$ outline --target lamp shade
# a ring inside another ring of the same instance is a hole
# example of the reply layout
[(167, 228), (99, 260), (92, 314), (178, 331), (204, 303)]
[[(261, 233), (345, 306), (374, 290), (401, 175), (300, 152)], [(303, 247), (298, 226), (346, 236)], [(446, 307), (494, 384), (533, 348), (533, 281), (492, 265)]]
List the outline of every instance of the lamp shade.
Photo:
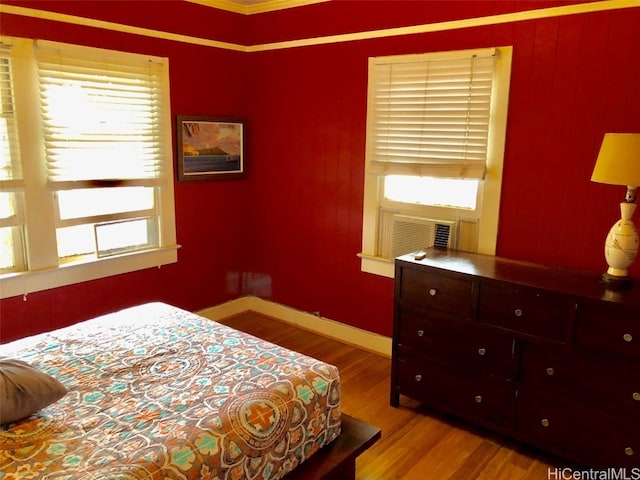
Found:
[(640, 186), (640, 134), (624, 133), (607, 133), (604, 137), (591, 179), (592, 181), (610, 184), (631, 186), (635, 187)]

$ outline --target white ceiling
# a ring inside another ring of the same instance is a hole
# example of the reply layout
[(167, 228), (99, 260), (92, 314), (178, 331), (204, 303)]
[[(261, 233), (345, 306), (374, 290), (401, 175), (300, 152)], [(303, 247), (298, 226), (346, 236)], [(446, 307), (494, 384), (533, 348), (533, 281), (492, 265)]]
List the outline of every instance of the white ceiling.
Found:
[(267, 3), (271, 0), (228, 0), (236, 4), (248, 6), (249, 5), (254, 5)]
[(260, 13), (277, 10), (307, 5), (324, 2), (330, 0), (185, 0), (190, 2), (221, 9), (231, 11), (238, 13), (249, 14)]

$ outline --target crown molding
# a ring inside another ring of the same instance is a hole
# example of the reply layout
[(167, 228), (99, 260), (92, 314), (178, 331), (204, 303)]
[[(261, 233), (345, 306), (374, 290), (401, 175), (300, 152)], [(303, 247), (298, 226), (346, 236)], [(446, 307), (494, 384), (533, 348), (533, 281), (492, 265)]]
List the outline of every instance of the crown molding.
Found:
[(464, 19), (401, 27), (326, 36), (247, 46), (247, 52), (258, 52), (300, 47), (313, 46), (354, 41), (428, 33), (525, 21), (538, 19), (559, 17), (571, 15), (640, 7), (640, 0), (602, 0), (598, 1), (555, 7), (542, 8), (517, 12)]
[[(499, 24), (596, 12), (640, 7), (640, 0), (602, 0), (592, 2), (481, 17), (386, 29), (325, 36), (248, 46), (139, 27), (77, 16), (4, 4), (0, 3), (0, 13), (11, 14), (127, 33), (173, 41), (242, 52), (260, 52), (363, 40), (435, 32)], [(290, 3), (291, 0), (273, 0), (278, 2), (283, 1)], [(211, 2), (220, 0), (201, 0)]]
[(268, 0), (257, 3), (243, 3), (230, 0), (185, 0), (187, 1), (205, 6), (219, 9), (241, 14), (248, 15), (263, 13), (314, 4), (326, 2), (330, 0)]
[(84, 26), (107, 30), (139, 35), (149, 37), (223, 49), (246, 52), (247, 48), (246, 46), (197, 37), (122, 24), (84, 17), (22, 7), (3, 4), (0, 3), (0, 13), (6, 14), (10, 14), (71, 24)]

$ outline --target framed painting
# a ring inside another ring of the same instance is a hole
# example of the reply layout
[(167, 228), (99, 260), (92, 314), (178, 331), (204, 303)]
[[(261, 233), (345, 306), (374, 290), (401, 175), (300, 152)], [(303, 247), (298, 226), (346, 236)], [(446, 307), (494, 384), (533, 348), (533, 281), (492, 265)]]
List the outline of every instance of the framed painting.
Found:
[(233, 117), (195, 116), (177, 115), (177, 172), (179, 181), (188, 181), (239, 178), (244, 177), (246, 173), (244, 138), (244, 120)]

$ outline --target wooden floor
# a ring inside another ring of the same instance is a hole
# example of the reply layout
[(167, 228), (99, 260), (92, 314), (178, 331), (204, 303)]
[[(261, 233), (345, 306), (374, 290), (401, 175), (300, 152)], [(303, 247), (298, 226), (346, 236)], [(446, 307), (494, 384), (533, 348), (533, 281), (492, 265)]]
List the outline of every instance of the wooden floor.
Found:
[(560, 467), (559, 463), (545, 463), (535, 452), (460, 422), (417, 409), (418, 405), (402, 397), (400, 409), (389, 406), (390, 370), (390, 359), (359, 349), (253, 313), (246, 313), (221, 322), (233, 327), (285, 347), (338, 366), (341, 377), (343, 412), (382, 428), (382, 438), (357, 460), (357, 480), (390, 480), (394, 479), (439, 480), (453, 479), (466, 480), (476, 479), (499, 480), (544, 480), (548, 478), (548, 468)]

